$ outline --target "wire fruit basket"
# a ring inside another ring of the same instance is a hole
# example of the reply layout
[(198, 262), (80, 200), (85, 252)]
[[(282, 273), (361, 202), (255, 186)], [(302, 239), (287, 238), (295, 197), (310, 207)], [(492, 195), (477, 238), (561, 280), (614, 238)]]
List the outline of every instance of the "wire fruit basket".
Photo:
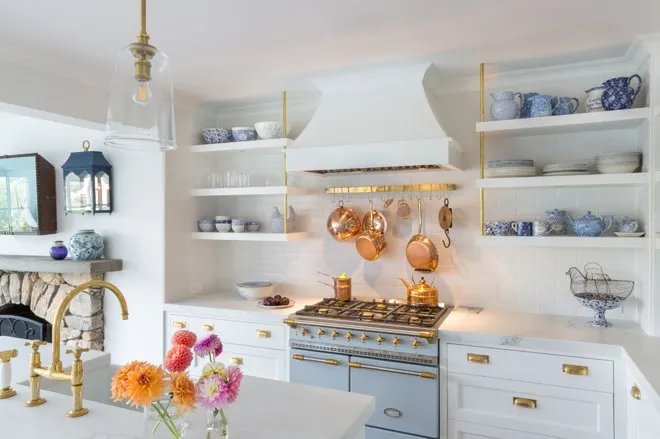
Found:
[(599, 264), (591, 262), (584, 265), (584, 275), (580, 270), (575, 267), (571, 267), (566, 274), (571, 278), (570, 289), (575, 298), (584, 306), (592, 309), (595, 313), (593, 319), (588, 322), (591, 325), (601, 327), (611, 327), (613, 324), (606, 320), (605, 315), (606, 311), (618, 308), (631, 294), (634, 286), (634, 282), (625, 280), (614, 280), (604, 273), (602, 268)]

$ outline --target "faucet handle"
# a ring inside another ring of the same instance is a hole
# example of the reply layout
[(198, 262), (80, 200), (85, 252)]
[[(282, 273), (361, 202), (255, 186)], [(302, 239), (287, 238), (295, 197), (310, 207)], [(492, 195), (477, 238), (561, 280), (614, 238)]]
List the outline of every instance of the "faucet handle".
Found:
[(75, 359), (78, 360), (81, 358), (82, 353), (87, 352), (90, 350), (87, 348), (76, 348), (74, 349), (69, 349), (64, 352), (67, 354), (73, 354)]
[(25, 341), (24, 346), (31, 346), (33, 350), (34, 353), (37, 353), (40, 347), (48, 344), (47, 342), (38, 340), (34, 340), (32, 341), (26, 342)]
[(0, 351), (0, 362), (7, 363), (13, 358), (17, 357), (18, 353), (19, 352), (15, 349), (11, 349), (13, 350)]

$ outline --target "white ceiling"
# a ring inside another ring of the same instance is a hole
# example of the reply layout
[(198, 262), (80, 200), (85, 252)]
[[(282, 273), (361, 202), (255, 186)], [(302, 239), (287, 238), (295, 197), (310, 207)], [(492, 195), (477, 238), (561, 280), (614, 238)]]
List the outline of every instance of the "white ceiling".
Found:
[[(355, 65), (404, 59), (426, 59), (435, 61), (442, 70), (452, 75), (475, 74), (479, 62), (535, 58), (567, 53), (591, 52), (599, 55), (620, 55), (635, 35), (660, 31), (660, 1), (654, 0), (316, 0), (150, 0), (148, 31), (154, 45), (170, 56), (177, 90), (205, 101), (233, 99), (273, 91), (311, 73)], [(0, 0), (0, 59), (10, 60), (107, 87), (115, 54), (120, 47), (133, 41), (138, 30), (139, 0), (40, 0), (20, 1)]]

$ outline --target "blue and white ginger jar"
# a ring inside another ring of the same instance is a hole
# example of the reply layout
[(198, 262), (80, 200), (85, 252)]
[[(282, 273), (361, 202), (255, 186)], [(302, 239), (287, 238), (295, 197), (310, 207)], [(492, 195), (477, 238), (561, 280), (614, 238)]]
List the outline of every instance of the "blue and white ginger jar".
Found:
[(95, 260), (103, 258), (104, 250), (104, 244), (102, 236), (98, 234), (92, 229), (87, 229), (85, 230), (80, 230), (71, 237), (69, 248), (72, 259), (77, 260)]

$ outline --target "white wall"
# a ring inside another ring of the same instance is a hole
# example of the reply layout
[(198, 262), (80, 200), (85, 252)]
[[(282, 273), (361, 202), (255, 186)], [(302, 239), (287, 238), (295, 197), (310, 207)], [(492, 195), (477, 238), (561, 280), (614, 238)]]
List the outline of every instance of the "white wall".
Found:
[[(164, 292), (164, 214), (163, 154), (159, 153), (137, 153), (105, 148), (103, 144), (104, 132), (0, 112), (0, 155), (35, 152), (39, 153), (56, 168), (58, 233), (54, 235), (36, 236), (0, 236), (0, 254), (47, 255), (52, 241), (57, 239), (66, 241), (79, 229), (92, 228), (105, 237), (106, 257), (122, 259), (124, 263), (123, 271), (108, 274), (106, 279), (114, 283), (123, 291), (128, 303), (130, 318), (126, 321), (121, 320), (118, 302), (111, 293), (106, 294), (105, 349), (112, 354), (114, 363), (122, 363), (136, 359), (161, 361), (162, 307)], [(63, 215), (62, 178), (61, 167), (71, 152), (79, 151), (84, 139), (89, 139), (94, 150), (101, 150), (113, 166), (114, 212), (110, 215)]]

